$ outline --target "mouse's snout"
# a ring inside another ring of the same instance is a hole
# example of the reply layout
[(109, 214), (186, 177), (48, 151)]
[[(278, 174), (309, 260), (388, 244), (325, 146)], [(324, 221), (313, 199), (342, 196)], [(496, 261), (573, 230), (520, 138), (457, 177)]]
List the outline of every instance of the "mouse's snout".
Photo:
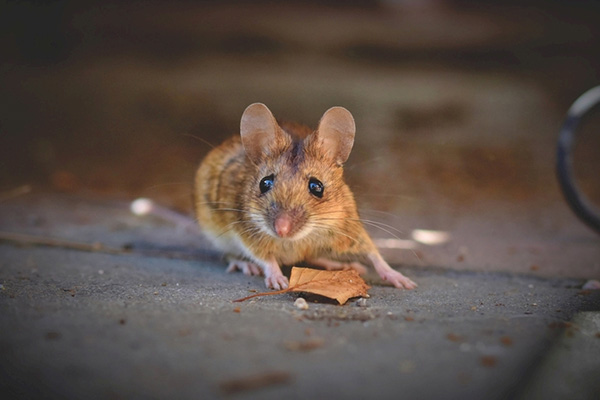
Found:
[(272, 224), (273, 230), (277, 237), (283, 238), (292, 239), (302, 230), (306, 222), (306, 213), (302, 207), (295, 207), (289, 210), (283, 209), (278, 209), (273, 213), (274, 217), (272, 220)]
[(281, 237), (287, 237), (293, 229), (294, 221), (288, 213), (284, 213), (278, 216), (277, 216), (274, 222), (274, 229), (277, 235)]

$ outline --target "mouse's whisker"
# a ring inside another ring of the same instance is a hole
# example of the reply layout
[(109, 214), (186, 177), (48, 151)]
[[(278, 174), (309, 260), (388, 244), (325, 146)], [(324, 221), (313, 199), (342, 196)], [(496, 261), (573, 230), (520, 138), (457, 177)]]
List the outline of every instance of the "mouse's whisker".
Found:
[(405, 233), (392, 226), (381, 222), (363, 219), (345, 218), (319, 218), (320, 220), (325, 221), (334, 221), (347, 220), (360, 222), (365, 225), (377, 228), (387, 233), (395, 238), (399, 239), (398, 234), (402, 234)]
[(215, 208), (217, 209), (212, 209), (211, 212), (221, 212), (225, 211), (236, 212), (240, 212), (242, 213), (246, 211), (247, 210), (232, 208)]
[(315, 217), (331, 216), (332, 217), (328, 217), (332, 220), (345, 219), (347, 214), (341, 211), (331, 211), (329, 212), (314, 212), (312, 215)]
[(365, 213), (369, 213), (383, 215), (389, 217), (399, 218), (400, 217), (396, 214), (390, 212), (382, 211), (374, 209), (366, 209), (362, 208), (358, 210), (361, 214)]
[[(258, 208), (254, 207), (247, 207), (243, 209), (235, 207), (237, 204), (230, 202), (204, 202), (195, 204), (199, 205), (207, 205), (216, 206), (216, 208), (211, 208), (210, 212), (217, 211), (227, 211), (244, 213), (245, 212), (254, 212), (259, 213), (262, 211)], [(230, 205), (232, 207), (226, 207)]]
[(354, 220), (359, 221), (363, 223), (369, 224), (372, 226), (384, 227), (388, 229), (392, 230), (398, 233), (399, 234), (404, 234), (405, 232), (391, 225), (378, 221), (371, 220), (360, 218), (356, 219), (351, 219)]
[(378, 221), (362, 218), (352, 218), (344, 217), (342, 218), (328, 218), (328, 220), (338, 220), (340, 219), (360, 222), (364, 224), (376, 227), (382, 227), (396, 232), (399, 234), (405, 234), (405, 232), (391, 225)]
[(254, 226), (253, 225), (248, 223), (248, 221), (242, 220), (237, 220), (232, 222), (231, 222), (224, 227), (226, 229), (218, 236), (221, 236), (226, 233), (230, 231), (237, 225), (242, 225), (246, 224), (243, 230), (239, 232), (241, 233), (245, 233), (254, 231), (255, 233), (259, 233), (259, 229)]
[(186, 136), (195, 139), (207, 145), (213, 149), (216, 147), (216, 146), (204, 139), (196, 135), (189, 133), (184, 133), (181, 135)]
[(373, 221), (365, 220), (361, 220), (359, 219), (360, 222), (367, 226), (370, 226), (378, 229), (384, 232), (397, 239), (401, 238), (397, 235), (399, 234), (403, 234), (403, 232), (393, 227), (386, 224), (380, 223)]
[(341, 235), (347, 237), (357, 243), (360, 242), (355, 238), (349, 235), (341, 230), (337, 228), (324, 223), (320, 223), (317, 221), (315, 221), (311, 223), (311, 228), (317, 228), (317, 229), (321, 228), (324, 230), (328, 230), (336, 234)]
[(238, 224), (243, 223), (243, 221), (239, 220), (241, 221), (234, 221), (226, 225), (223, 229), (216, 237), (219, 238), (223, 236), (225, 234), (232, 230), (234, 226)]

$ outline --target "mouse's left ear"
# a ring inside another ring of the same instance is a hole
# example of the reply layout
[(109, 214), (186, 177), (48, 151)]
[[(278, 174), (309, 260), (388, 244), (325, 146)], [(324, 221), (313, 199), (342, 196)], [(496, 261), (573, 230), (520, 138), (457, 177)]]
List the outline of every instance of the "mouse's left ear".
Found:
[(354, 119), (351, 113), (343, 107), (332, 107), (324, 113), (319, 123), (317, 134), (319, 138), (323, 141), (324, 147), (328, 154), (340, 165), (344, 163), (348, 158), (353, 146), (356, 128)]

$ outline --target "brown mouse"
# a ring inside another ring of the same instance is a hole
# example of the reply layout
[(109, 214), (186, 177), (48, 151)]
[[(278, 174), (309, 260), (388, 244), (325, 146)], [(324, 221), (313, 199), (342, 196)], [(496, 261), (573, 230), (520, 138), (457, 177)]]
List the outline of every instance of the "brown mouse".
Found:
[(354, 268), (364, 272), (364, 264), (372, 265), (380, 276), (397, 287), (411, 289), (417, 286), (413, 281), (391, 268), (382, 257), (362, 225), (353, 195), (343, 179), (343, 163), (347, 160), (353, 145), (355, 133), (355, 122), (350, 112), (342, 107), (333, 107), (325, 112), (315, 132), (304, 126), (291, 123), (278, 123), (268, 108), (263, 103), (254, 103), (247, 107), (241, 118), (240, 135), (233, 137), (211, 151), (202, 162), (195, 176), (194, 200), (197, 219), (202, 229), (217, 247), (227, 254), (230, 261), (228, 271), (240, 270), (249, 275), (264, 275), (268, 288), (279, 289), (288, 288), (288, 279), (282, 274), (280, 266), (302, 262), (327, 269)]

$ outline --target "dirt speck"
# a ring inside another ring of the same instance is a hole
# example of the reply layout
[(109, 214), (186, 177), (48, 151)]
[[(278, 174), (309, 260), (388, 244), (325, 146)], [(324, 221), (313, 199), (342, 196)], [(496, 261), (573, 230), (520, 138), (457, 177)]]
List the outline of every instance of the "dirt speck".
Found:
[(447, 339), (453, 342), (459, 343), (464, 341), (464, 337), (461, 336), (453, 333), (448, 333), (446, 336)]
[(502, 336), (500, 339), (500, 343), (505, 346), (512, 346), (513, 344), (513, 339), (509, 336)]
[(219, 386), (222, 393), (229, 395), (257, 390), (271, 386), (290, 383), (292, 379), (292, 375), (288, 372), (284, 371), (272, 371), (270, 372), (265, 372), (258, 374), (229, 379), (221, 382)]
[(291, 351), (302, 352), (307, 352), (322, 347), (325, 343), (323, 339), (319, 338), (312, 338), (307, 340), (299, 341), (286, 341), (284, 344), (287, 349)]
[(497, 357), (489, 355), (486, 355), (481, 357), (480, 362), (482, 366), (487, 367), (489, 368), (494, 367), (497, 365), (498, 361)]

